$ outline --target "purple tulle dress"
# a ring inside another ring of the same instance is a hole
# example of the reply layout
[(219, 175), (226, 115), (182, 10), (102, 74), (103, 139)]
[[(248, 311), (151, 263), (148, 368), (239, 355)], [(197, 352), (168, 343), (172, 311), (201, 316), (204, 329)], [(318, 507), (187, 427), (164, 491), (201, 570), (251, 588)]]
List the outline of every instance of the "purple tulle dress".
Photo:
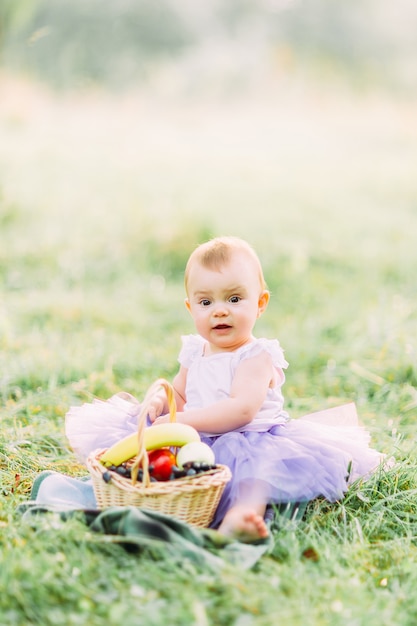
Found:
[[(209, 356), (204, 356), (204, 340), (196, 335), (183, 336), (183, 346), (179, 356), (180, 363), (188, 369), (186, 393), (187, 403), (184, 409), (207, 406), (229, 395), (234, 373), (240, 362), (265, 350), (271, 355), (277, 374), (277, 386), (269, 390), (263, 406), (250, 424), (240, 429), (223, 434), (200, 433), (202, 440), (212, 447), (217, 463), (228, 465), (232, 472), (232, 479), (226, 487), (212, 524), (213, 529), (218, 527), (228, 509), (234, 504), (248, 498), (258, 497), (263, 503), (307, 502), (321, 495), (331, 501), (342, 498), (351, 482), (372, 472), (381, 462), (383, 455), (369, 447), (369, 432), (357, 425), (335, 425), (300, 419), (290, 419), (283, 407), (284, 401), (281, 389), (285, 379), (283, 371), (287, 366), (282, 349), (276, 340), (258, 339), (234, 352), (219, 353)], [(106, 448), (136, 430), (139, 404), (125, 393), (104, 401), (96, 400), (89, 404), (71, 408), (66, 417), (66, 433), (70, 444), (82, 461), (90, 452), (98, 448)]]

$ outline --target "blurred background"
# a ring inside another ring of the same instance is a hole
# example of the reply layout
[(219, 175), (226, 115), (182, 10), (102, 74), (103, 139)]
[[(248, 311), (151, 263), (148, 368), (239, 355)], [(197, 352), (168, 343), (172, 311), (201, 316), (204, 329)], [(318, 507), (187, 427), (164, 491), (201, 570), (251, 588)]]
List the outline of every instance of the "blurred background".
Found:
[(341, 244), (354, 244), (360, 253), (374, 255), (379, 244), (371, 236), (377, 219), (379, 235), (393, 237), (393, 212), (400, 232), (407, 225), (409, 203), (415, 203), (417, 52), (417, 5), (414, 1), (354, 0), (348, 3), (331, 0), (207, 0), (120, 0), (2, 0), (0, 11), (0, 183), (3, 221), (12, 218), (14, 204), (31, 224), (29, 239), (40, 228), (45, 249), (60, 244), (64, 267), (70, 219), (71, 233), (93, 246), (105, 243), (108, 255), (119, 255), (118, 242), (134, 247), (143, 233), (173, 246), (188, 228), (191, 244), (210, 233), (231, 232), (249, 237), (256, 246), (275, 231), (274, 246), (289, 250), (296, 265), (306, 263), (312, 249), (337, 252)]
[(325, 80), (335, 78), (356, 88), (376, 88), (395, 89), (404, 93), (413, 91), (416, 85), (415, 55), (417, 46), (415, 35), (417, 9), (413, 0), (399, 0), (395, 4), (382, 0), (356, 0), (346, 3), (329, 0), (240, 0), (196, 2), (192, 0), (123, 0), (117, 3), (101, 0), (3, 0), (1, 7), (1, 41), (3, 62), (6, 67), (63, 89), (91, 86), (100, 86), (117, 90), (147, 85), (158, 76), (171, 74), (170, 89), (181, 89), (189, 95), (223, 87), (228, 93), (268, 80), (276, 85), (283, 76), (293, 79), (300, 74)]
[[(417, 197), (417, 3), (413, 0), (204, 0), (0, 0), (0, 327), (3, 347), (14, 355), (12, 368), (4, 355), (5, 387), (35, 388), (55, 372), (64, 383), (103, 369), (125, 388), (138, 362), (137, 342), (154, 341), (151, 357), (145, 344), (141, 364), (162, 374), (155, 360), (159, 349), (165, 364), (177, 354), (179, 333), (192, 329), (182, 305), (181, 273), (191, 248), (211, 235), (233, 234), (247, 238), (259, 252), (272, 294), (272, 315), (261, 319), (261, 331), (281, 337), (290, 360), (303, 365), (306, 373), (326, 373), (322, 395), (358, 393), (358, 379), (368, 383), (367, 398), (394, 377), (409, 384), (405, 403), (417, 407), (411, 388), (417, 379), (415, 336)], [(299, 396), (311, 394), (301, 378), (293, 379)], [(354, 354), (362, 365), (347, 365)], [(348, 383), (345, 366), (355, 373)]]

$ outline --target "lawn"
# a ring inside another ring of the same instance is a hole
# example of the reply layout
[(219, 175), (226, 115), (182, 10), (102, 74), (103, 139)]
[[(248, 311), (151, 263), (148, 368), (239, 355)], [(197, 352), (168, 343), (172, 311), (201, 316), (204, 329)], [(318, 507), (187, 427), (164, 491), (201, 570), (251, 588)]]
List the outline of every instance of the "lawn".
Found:
[[(412, 104), (385, 94), (360, 94), (309, 85), (225, 98), (187, 98), (168, 92), (112, 94), (97, 92), (55, 95), (40, 87), (2, 75), (0, 86), (0, 459), (1, 624), (5, 625), (182, 625), (268, 626), (272, 624), (352, 626), (414, 626), (417, 620), (417, 484), (415, 430), (417, 411), (416, 303), (417, 231), (417, 124)], [(243, 571), (225, 563), (216, 570), (148, 551), (132, 552), (105, 535), (91, 532), (80, 519), (63, 520), (51, 514), (23, 521), (16, 507), (28, 499), (32, 482), (41, 470), (52, 469), (80, 476), (85, 473), (66, 443), (63, 420), (69, 406), (124, 390), (140, 397), (155, 378), (174, 375), (181, 335), (194, 331), (183, 303), (182, 271), (188, 254), (199, 241), (216, 234), (235, 234), (247, 238), (259, 252), (272, 295), (270, 307), (258, 324), (257, 334), (279, 338), (290, 364), (285, 387), (286, 407), (296, 419), (304, 413), (354, 400), (361, 420), (371, 432), (373, 445), (397, 460), (396, 467), (353, 485), (345, 499), (339, 503), (311, 502), (301, 520), (278, 517), (272, 529), (272, 548), (252, 569)]]

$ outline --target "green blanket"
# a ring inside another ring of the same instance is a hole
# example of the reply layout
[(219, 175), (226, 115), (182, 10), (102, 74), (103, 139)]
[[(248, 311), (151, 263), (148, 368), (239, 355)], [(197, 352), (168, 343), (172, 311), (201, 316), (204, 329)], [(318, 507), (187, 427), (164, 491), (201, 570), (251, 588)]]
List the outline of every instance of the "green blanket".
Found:
[(250, 569), (271, 548), (272, 538), (256, 543), (248, 544), (227, 538), (213, 529), (196, 529), (183, 522), (160, 513), (131, 506), (117, 507), (110, 507), (104, 510), (91, 510), (61, 509), (52, 505), (44, 506), (30, 501), (20, 505), (19, 510), (25, 522), (31, 523), (37, 515), (48, 513), (58, 515), (63, 521), (75, 517), (82, 519), (91, 530), (101, 534), (104, 540), (120, 544), (130, 551), (152, 554), (153, 558), (169, 558), (180, 563), (186, 558), (199, 567), (215, 570), (227, 564), (237, 565), (244, 569)]

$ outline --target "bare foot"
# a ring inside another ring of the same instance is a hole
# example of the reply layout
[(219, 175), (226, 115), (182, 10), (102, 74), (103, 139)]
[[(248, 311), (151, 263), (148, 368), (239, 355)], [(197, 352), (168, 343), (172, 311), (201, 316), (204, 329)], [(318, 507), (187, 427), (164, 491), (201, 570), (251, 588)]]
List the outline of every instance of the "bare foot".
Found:
[(237, 539), (243, 542), (249, 542), (268, 537), (269, 533), (263, 517), (253, 508), (242, 506), (234, 506), (226, 514), (218, 530), (223, 535)]

